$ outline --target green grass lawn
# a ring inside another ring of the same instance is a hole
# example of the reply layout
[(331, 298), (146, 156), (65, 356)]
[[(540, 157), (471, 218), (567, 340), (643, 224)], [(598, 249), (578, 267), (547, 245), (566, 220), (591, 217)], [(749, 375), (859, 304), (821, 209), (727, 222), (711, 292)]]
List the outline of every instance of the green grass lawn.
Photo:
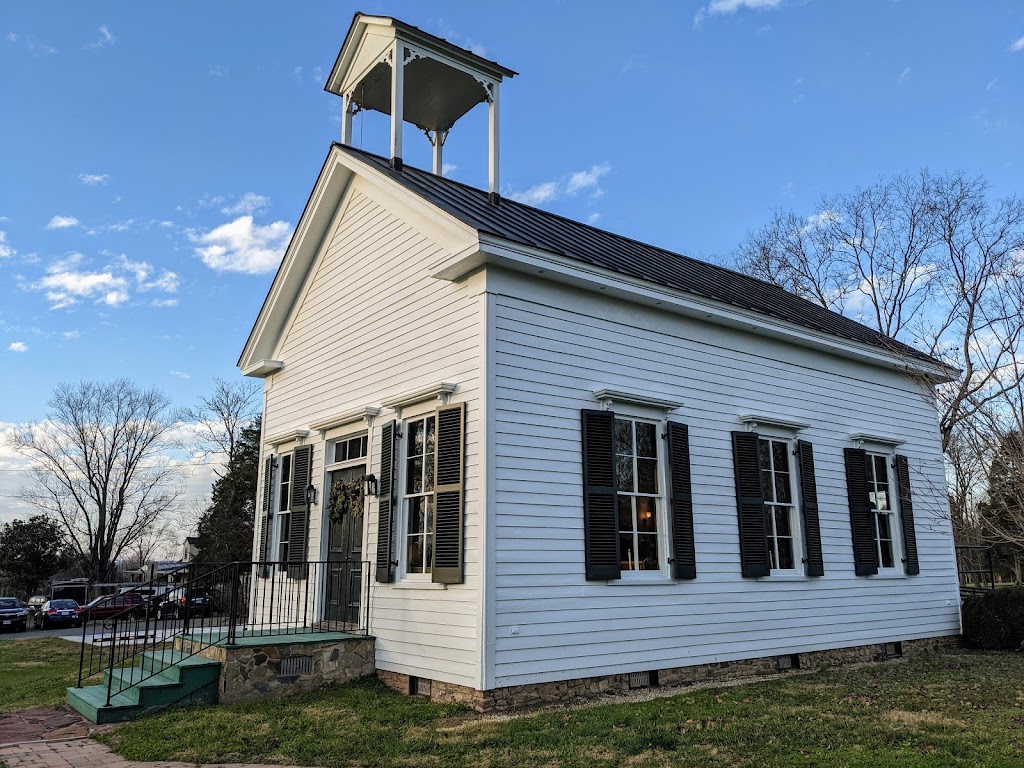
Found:
[(79, 645), (68, 641), (55, 638), (11, 639), (3, 638), (0, 642), (0, 712), (8, 712), (32, 707), (64, 703), (67, 686), (76, 684), (79, 664)]
[(678, 695), (632, 704), (604, 704), (587, 708), (554, 710), (510, 719), (490, 719), (393, 693), (372, 680), (271, 703), (179, 710), (128, 725), (100, 737), (128, 759), (211, 762), (282, 762), (316, 766), (478, 766), (482, 768), (545, 766), (843, 766), (883, 767), (952, 766), (1019, 767), (1024, 764), (1024, 655), (959, 651), (909, 660), (791, 677), (724, 689), (680, 690)]

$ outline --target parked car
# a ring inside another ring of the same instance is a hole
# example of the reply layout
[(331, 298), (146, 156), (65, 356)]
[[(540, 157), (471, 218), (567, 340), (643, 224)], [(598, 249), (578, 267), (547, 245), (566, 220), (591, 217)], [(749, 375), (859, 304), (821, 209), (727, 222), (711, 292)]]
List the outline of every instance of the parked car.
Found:
[(190, 616), (203, 617), (208, 617), (216, 610), (215, 601), (212, 595), (204, 591), (192, 590), (187, 590), (183, 588), (178, 588), (167, 593), (159, 604), (157, 614), (161, 618), (181, 618), (185, 616), (186, 595), (189, 591), (191, 608)]
[(17, 598), (9, 597), (0, 597), (0, 629), (4, 630), (19, 631), (26, 631), (27, 623), (28, 611)]
[(42, 606), (48, 599), (46, 595), (42, 594), (31, 595), (26, 606), (30, 617), (34, 617), (35, 614), (38, 613)]
[(46, 601), (32, 619), (35, 628), (45, 630), (59, 625), (72, 626), (81, 626), (83, 620), (80, 607), (77, 601), (70, 599), (59, 599)]
[(138, 619), (146, 618), (147, 605), (142, 595), (135, 593), (122, 593), (114, 595), (104, 595), (94, 599), (82, 607), (83, 618), (87, 621), (102, 620), (112, 616), (128, 612), (128, 616)]

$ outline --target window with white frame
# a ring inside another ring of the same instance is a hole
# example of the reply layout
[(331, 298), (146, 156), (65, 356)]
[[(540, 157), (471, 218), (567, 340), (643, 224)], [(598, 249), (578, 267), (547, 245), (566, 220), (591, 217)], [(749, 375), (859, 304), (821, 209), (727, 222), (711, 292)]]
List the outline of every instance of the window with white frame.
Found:
[(615, 443), (615, 470), (617, 490), (620, 566), (622, 571), (644, 571), (659, 570), (662, 565), (659, 519), (662, 507), (659, 426), (657, 422), (634, 418), (617, 416), (614, 421)]
[(280, 458), (280, 465), (278, 493), (278, 532), (277, 561), (282, 564), (287, 562), (289, 558), (290, 524), (291, 519), (290, 508), (290, 491), (292, 479), (291, 467), (292, 463), (292, 454), (286, 454)]
[(790, 440), (770, 437), (761, 437), (758, 442), (758, 449), (765, 520), (765, 529), (771, 570), (796, 571), (798, 561), (796, 539), (797, 521), (793, 490), (792, 445)]
[(433, 545), (431, 538), (433, 521), (436, 421), (434, 413), (405, 422), (405, 437), (403, 444), (404, 491), (402, 501), (405, 518), (405, 538), (404, 545), (405, 573), (410, 574), (425, 574), (431, 572)]
[(889, 455), (868, 452), (866, 464), (866, 471), (869, 499), (873, 512), (874, 535), (879, 568), (895, 568), (897, 560), (897, 541), (894, 535), (896, 520), (892, 501), (891, 482), (889, 472)]

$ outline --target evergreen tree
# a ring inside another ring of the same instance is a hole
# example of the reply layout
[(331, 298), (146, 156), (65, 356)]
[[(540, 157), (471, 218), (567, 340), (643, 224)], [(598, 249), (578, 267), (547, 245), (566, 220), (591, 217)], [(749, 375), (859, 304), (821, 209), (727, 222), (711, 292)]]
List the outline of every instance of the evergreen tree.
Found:
[(1010, 575), (1016, 581), (1020, 580), (1021, 563), (1024, 558), (1024, 435), (1017, 431), (1011, 431), (1003, 436), (988, 472), (988, 487), (986, 499), (977, 506), (980, 526), (994, 543), (993, 558), (996, 571), (1004, 575)]
[(0, 572), (10, 584), (16, 587), (23, 597), (28, 597), (56, 573), (70, 566), (75, 561), (62, 526), (47, 515), (35, 515), (26, 520), (14, 520), (0, 528)]
[(261, 428), (261, 420), (258, 418), (248, 426), (242, 428), (224, 473), (213, 485), (211, 503), (199, 520), (197, 527), (199, 553), (197, 560), (207, 562), (249, 561), (252, 557)]

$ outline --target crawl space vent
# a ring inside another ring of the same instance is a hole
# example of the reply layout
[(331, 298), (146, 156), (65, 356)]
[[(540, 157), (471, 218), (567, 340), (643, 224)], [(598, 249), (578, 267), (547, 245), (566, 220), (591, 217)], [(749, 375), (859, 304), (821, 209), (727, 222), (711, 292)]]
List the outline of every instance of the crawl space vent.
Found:
[(287, 657), (281, 660), (281, 670), (280, 674), (283, 676), (294, 676), (312, 673), (312, 657), (307, 655), (301, 656), (293, 656)]

